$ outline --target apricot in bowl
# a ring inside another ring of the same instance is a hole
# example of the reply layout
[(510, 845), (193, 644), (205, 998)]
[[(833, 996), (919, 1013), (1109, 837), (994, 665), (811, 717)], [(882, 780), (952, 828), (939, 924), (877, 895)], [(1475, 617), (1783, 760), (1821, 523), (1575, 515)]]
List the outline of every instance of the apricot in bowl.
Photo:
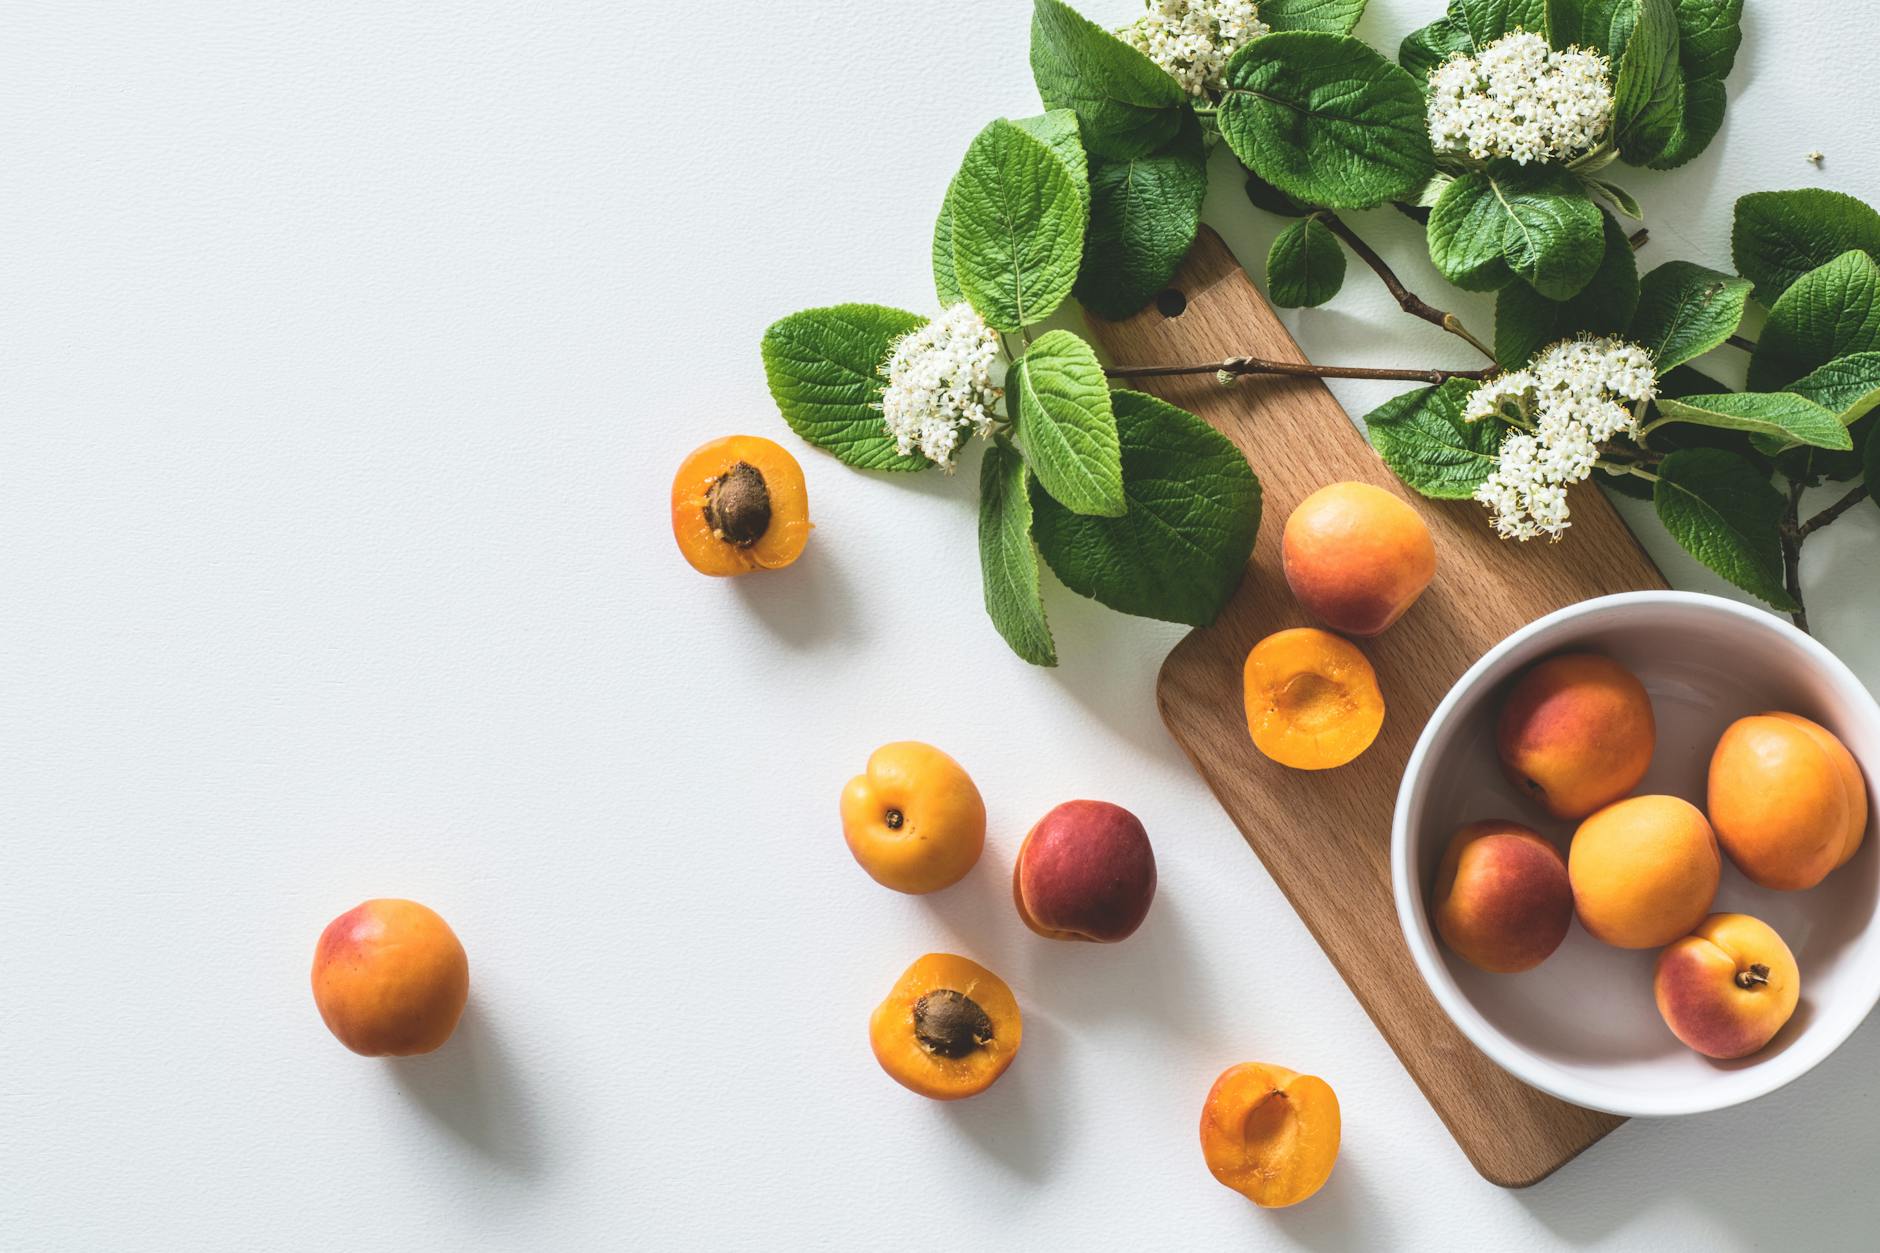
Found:
[(1652, 760), (1656, 731), (1651, 702), (1641, 681), (1618, 661), (1598, 653), (1576, 652), (1549, 658), (1525, 672), (1514, 686), (1503, 706), (1497, 729), (1497, 747), (1504, 769), (1534, 802), (1555, 818), (1579, 819), (1630, 793), (1644, 776)]
[(1269, 759), (1297, 770), (1333, 769), (1354, 760), (1372, 744), (1382, 726), (1386, 708), (1374, 669), (1361, 651), (1349, 641), (1318, 628), (1293, 628), (1269, 635), (1251, 648), (1243, 669), (1243, 692), (1249, 731), (1255, 747)]
[(1437, 871), (1431, 906), (1436, 928), (1449, 949), (1478, 969), (1498, 973), (1521, 973), (1539, 965), (1559, 947), (1572, 925), (1574, 909), (1567, 864), (1557, 849), (1532, 829), (1505, 819), (1468, 823), (1452, 837)]
[(1416, 509), (1400, 497), (1372, 484), (1342, 481), (1315, 491), (1296, 506), (1285, 523), (1281, 545), (1283, 573), (1296, 599), (1305, 610), (1336, 631), (1358, 636), (1376, 636), (1397, 621), (1423, 593), (1436, 572), (1436, 551), (1430, 531)]
[(949, 887), (967, 875), (982, 853), (986, 829), (986, 809), (979, 790), (958, 762), (930, 744), (906, 741), (883, 745), (870, 756), (864, 772), (848, 781), (840, 799), (840, 816), (845, 839), (855, 860), (877, 883), (903, 893), (922, 894)]
[(1013, 876), (1013, 894), (1018, 914), (1031, 930), (1048, 938), (1105, 942), (1121, 941), (1134, 933), (1146, 917), (1155, 894), (1157, 880), (1154, 854), (1142, 823), (1126, 809), (1105, 801), (1077, 800), (1057, 805), (1029, 831), (1018, 853)]
[(1707, 780), (1707, 809), (1719, 839), (1734, 864), (1753, 882), (1778, 891), (1812, 888), (1859, 851), (1868, 819), (1866, 788), (1858, 763), (1834, 734), (1813, 721), (1788, 713), (1766, 713), (1738, 719), (1725, 730), (1711, 757)]
[(992, 1085), (1013, 1062), (1022, 1041), (1022, 1016), (1009, 987), (997, 976), (969, 958), (933, 952), (910, 965), (871, 1016), (868, 1032), (872, 1049), (884, 1072), (908, 1089), (933, 1100), (956, 1100), (976, 1095)]
[(1777, 933), (1764, 922), (1744, 914), (1724, 913), (1710, 916), (1688, 936), (1667, 947), (1658, 958), (1654, 976), (1654, 1000), (1669, 1029), (1687, 1046), (1710, 1058), (1729, 1061), (1751, 1055), (1766, 1047), (1793, 1015), (1800, 998), (1800, 972), (1792, 952)]
[(1268, 1064), (1244, 1063), (1226, 1069), (1214, 1082), (1205, 1101), (1200, 1122), (1200, 1139), (1204, 1160), (1217, 1181), (1265, 1208), (1286, 1207), (1308, 1199), (1322, 1188), (1330, 1176), (1341, 1145), (1341, 1115), (1335, 1092), (1323, 1079)]
[(810, 531), (805, 480), (800, 465), (786, 449), (763, 437), (738, 435), (710, 441), (687, 455), (674, 478), (671, 495), (671, 521), (675, 539), (683, 556), (694, 569), (711, 576), (732, 576), (789, 566), (802, 554)]
[(1710, 912), (1720, 881), (1721, 859), (1716, 839), (1702, 812), (1679, 796), (1645, 795), (1618, 801), (1589, 816), (1576, 830), (1569, 850), (1568, 865), (1576, 912), (1583, 926), (1595, 937), (1623, 949), (1659, 948), (1690, 932)]
[(406, 1056), (431, 1052), (443, 1045), (453, 1033), (467, 1001), (469, 979), (466, 954), (460, 941), (442, 917), (422, 904), (402, 899), (371, 899), (337, 917), (324, 929), (317, 944), (311, 976), (314, 999), (325, 1024), (344, 1046), (366, 1056)]

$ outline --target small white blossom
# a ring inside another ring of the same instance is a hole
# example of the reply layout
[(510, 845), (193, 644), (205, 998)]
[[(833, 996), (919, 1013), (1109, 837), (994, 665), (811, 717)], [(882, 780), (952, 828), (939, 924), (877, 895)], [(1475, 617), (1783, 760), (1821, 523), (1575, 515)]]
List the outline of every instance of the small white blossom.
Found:
[(1258, 5), (1248, 0), (1147, 0), (1147, 14), (1119, 32), (1122, 39), (1150, 57), (1192, 95), (1201, 96), (1222, 90), (1221, 74), (1228, 60), (1244, 45), (1271, 30), (1258, 18)]
[(1501, 441), (1497, 468), (1473, 495), (1489, 508), (1502, 537), (1525, 540), (1544, 535), (1557, 540), (1570, 524), (1565, 487), (1591, 476), (1602, 444), (1619, 435), (1636, 433), (1636, 406), (1656, 395), (1656, 375), (1651, 355), (1638, 345), (1611, 338), (1565, 340), (1542, 351), (1524, 369), (1503, 374), (1477, 388), (1465, 405), (1465, 420), (1502, 419), (1524, 428)]
[(1568, 161), (1597, 147), (1611, 124), (1614, 104), (1608, 60), (1598, 52), (1572, 47), (1563, 51), (1551, 50), (1543, 36), (1516, 29), (1479, 50), (1474, 57), (1459, 53), (1430, 71), (1427, 121), (1433, 145), (1440, 152), (1481, 161), (1504, 156), (1524, 165), (1534, 161)]
[(1003, 394), (991, 377), (1001, 349), (998, 336), (969, 304), (962, 301), (895, 343), (887, 363), (888, 380), (880, 404), (886, 426), (902, 456), (918, 452), (950, 472), (957, 447), (969, 431), (984, 433), (994, 419), (992, 408)]

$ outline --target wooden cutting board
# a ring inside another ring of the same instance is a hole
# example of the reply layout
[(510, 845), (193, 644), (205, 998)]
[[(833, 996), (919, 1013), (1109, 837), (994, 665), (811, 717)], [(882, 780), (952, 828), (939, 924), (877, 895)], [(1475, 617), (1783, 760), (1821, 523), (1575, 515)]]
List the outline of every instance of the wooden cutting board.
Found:
[[(1601, 494), (1589, 485), (1575, 490), (1570, 531), (1559, 545), (1500, 541), (1477, 503), (1425, 501), (1403, 486), (1372, 450), (1324, 384), (1313, 378), (1247, 377), (1228, 388), (1205, 374), (1130, 383), (1203, 416), (1244, 451), (1263, 484), (1263, 522), (1247, 578), (1216, 624), (1188, 635), (1161, 669), (1157, 696), (1167, 725), (1482, 1176), (1504, 1187), (1523, 1187), (1542, 1179), (1624, 1120), (1561, 1102), (1517, 1081), (1482, 1054), (1450, 1023), (1417, 972), (1398, 927), (1388, 859), (1394, 801), (1409, 753), (1435, 705), (1470, 663), (1516, 628), (1570, 602), (1667, 584)], [(1284, 584), (1279, 539), (1288, 513), (1309, 492), (1340, 479), (1375, 483), (1407, 500), (1427, 519), (1438, 549), (1438, 574), (1420, 602), (1381, 638), (1359, 642), (1378, 672), (1389, 711), (1380, 737), (1358, 761), (1332, 772), (1297, 772), (1270, 762), (1252, 748), (1242, 708), (1241, 669), (1251, 645), (1273, 631), (1311, 623)], [(1091, 332), (1114, 365), (1186, 364), (1247, 355), (1304, 362), (1296, 343), (1219, 237), (1205, 229), (1171, 287), (1185, 298), (1185, 308), (1170, 296), (1119, 324), (1091, 318)], [(1406, 321), (1379, 341), (1412, 346), (1439, 334)]]

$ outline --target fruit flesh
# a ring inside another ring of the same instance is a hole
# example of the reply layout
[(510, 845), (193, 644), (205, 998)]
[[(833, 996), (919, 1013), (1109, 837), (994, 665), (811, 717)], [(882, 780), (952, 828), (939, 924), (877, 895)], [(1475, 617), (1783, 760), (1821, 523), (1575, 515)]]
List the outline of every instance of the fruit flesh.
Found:
[(1262, 755), (1291, 768), (1313, 770), (1333, 768), (1353, 761), (1373, 743), (1383, 724), (1385, 707), (1374, 669), (1355, 644), (1318, 628), (1294, 628), (1265, 637), (1250, 651), (1243, 670), (1244, 701), (1250, 736)]
[(1321, 1079), (1263, 1063), (1241, 1063), (1219, 1075), (1205, 1101), (1200, 1123), (1200, 1138), (1204, 1159), (1216, 1180), (1265, 1208), (1293, 1206), (1315, 1194), (1328, 1181), (1339, 1151), (1341, 1135), (1340, 1109), (1334, 1091)]
[(806, 485), (800, 465), (786, 449), (763, 437), (740, 435), (710, 441), (687, 456), (675, 476), (671, 494), (671, 522), (676, 542), (687, 562), (702, 573), (720, 578), (788, 566), (802, 554), (811, 526), (808, 518)]
[(1022, 1014), (1008, 986), (995, 974), (967, 957), (931, 952), (912, 963), (872, 1014), (869, 1026), (870, 1047), (885, 1072), (903, 1087), (934, 1100), (954, 1100), (974, 1096), (992, 1085), (1008, 1069), (1022, 1042)]

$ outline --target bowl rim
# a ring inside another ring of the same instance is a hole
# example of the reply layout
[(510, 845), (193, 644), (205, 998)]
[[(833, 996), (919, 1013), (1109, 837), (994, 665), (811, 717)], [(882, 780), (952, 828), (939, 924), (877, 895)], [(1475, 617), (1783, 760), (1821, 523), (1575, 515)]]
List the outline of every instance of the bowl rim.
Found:
[(1705, 593), (1669, 590), (1623, 592), (1578, 602), (1535, 619), (1492, 646), (1456, 680), (1428, 718), (1406, 763), (1393, 810), (1390, 856), (1394, 898), (1403, 938), (1427, 987), (1450, 1020), (1479, 1049), (1520, 1081), (1572, 1104), (1624, 1117), (1657, 1117), (1701, 1113), (1726, 1108), (1765, 1096), (1805, 1074), (1844, 1043), (1880, 1003), (1880, 962), (1870, 963), (1864, 986), (1850, 992), (1865, 1002), (1838, 1024), (1817, 1026), (1808, 1036), (1747, 1073), (1759, 1075), (1759, 1082), (1705, 1085), (1679, 1092), (1626, 1092), (1623, 1096), (1548, 1063), (1509, 1039), (1483, 1016), (1461, 989), (1441, 959), (1423, 901), (1409, 830), (1411, 806), (1433, 744), (1464, 699), (1473, 693), (1489, 670), (1535, 637), (1575, 619), (1614, 608), (1649, 605), (1676, 605), (1731, 617), (1794, 642), (1853, 703), (1865, 704), (1880, 723), (1880, 704), (1852, 669), (1818, 640), (1767, 610)]

